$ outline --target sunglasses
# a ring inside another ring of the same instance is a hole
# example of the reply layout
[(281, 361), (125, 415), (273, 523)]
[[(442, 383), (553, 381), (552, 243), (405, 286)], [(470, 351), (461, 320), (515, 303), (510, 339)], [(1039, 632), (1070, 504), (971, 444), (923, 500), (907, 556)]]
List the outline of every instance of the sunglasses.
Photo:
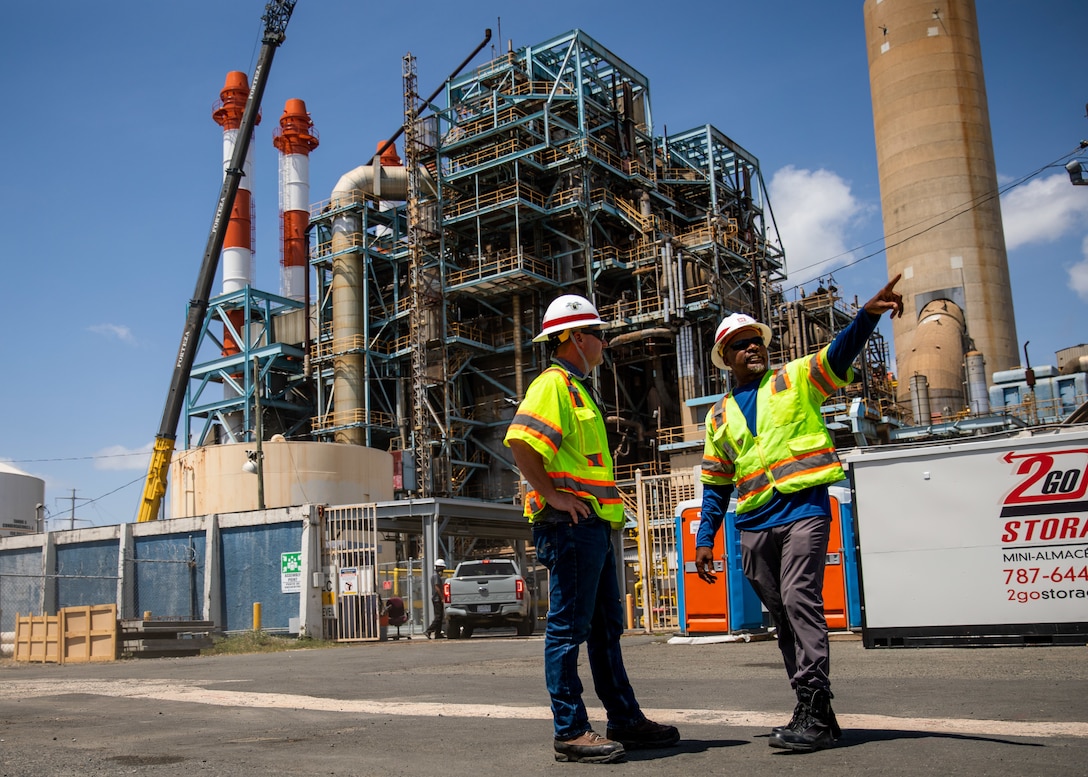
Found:
[(756, 336), (732, 341), (729, 345), (730, 350), (734, 352), (739, 352), (746, 349), (752, 345), (758, 345), (763, 346), (764, 344), (762, 337)]
[(606, 338), (605, 334), (599, 329), (583, 329), (580, 331), (584, 334), (589, 335), (601, 342), (605, 342)]

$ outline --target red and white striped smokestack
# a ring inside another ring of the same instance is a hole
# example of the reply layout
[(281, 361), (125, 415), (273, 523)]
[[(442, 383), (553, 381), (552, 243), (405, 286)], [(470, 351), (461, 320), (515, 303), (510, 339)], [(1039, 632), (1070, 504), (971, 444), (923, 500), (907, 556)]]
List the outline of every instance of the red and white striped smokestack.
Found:
[[(237, 291), (252, 283), (253, 252), (252, 247), (253, 224), (252, 219), (252, 147), (244, 163), (242, 176), (228, 223), (221, 256), (223, 271), (223, 294)], [(227, 74), (225, 84), (220, 93), (220, 100), (213, 111), (213, 119), (223, 127), (223, 160), (224, 176), (232, 159), (249, 91), (248, 79), (245, 73), (233, 71)], [(236, 354), (241, 350), (230, 332), (224, 332), (223, 345), (223, 356)], [(244, 311), (238, 310), (227, 314), (234, 327), (240, 331), (244, 321)]]
[(306, 232), (309, 222), (309, 153), (320, 144), (303, 99), (287, 99), (278, 130), (273, 139), (273, 144), (280, 152), (280, 198), (283, 238), (281, 264), (281, 296), (301, 302), (305, 299), (305, 280), (307, 269), (307, 245)]

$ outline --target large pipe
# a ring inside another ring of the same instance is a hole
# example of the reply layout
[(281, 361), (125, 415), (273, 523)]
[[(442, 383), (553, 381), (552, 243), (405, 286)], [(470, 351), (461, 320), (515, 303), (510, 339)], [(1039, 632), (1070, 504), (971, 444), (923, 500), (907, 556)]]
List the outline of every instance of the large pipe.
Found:
[(925, 375), (915, 373), (910, 379), (909, 384), (913, 420), (916, 426), (929, 426), (932, 420), (931, 407), (927, 379)]
[[(365, 408), (365, 358), (355, 345), (366, 337), (364, 250), (365, 240), (359, 215), (356, 210), (345, 210), (333, 218), (331, 245), (333, 256), (332, 300), (334, 349), (340, 353), (334, 358), (333, 391), (336, 426), (346, 426), (334, 434), (334, 442), (365, 445), (364, 430), (355, 424), (360, 411)], [(385, 166), (384, 161), (398, 160), (395, 149), (385, 148), (385, 153), (376, 156), (374, 163), (359, 166), (341, 176), (332, 193), (331, 206), (341, 208), (374, 196), (380, 187), (382, 200), (406, 200), (408, 192), (408, 180), (406, 168), (400, 164)]]
[[(343, 344), (338, 350), (355, 350), (355, 344), (366, 336), (364, 301), (365, 276), (363, 262), (365, 236), (361, 234), (361, 223), (352, 210), (333, 218), (331, 248), (334, 255), (332, 289), (334, 343)], [(408, 173), (396, 155), (395, 142), (405, 130), (403, 124), (393, 136), (380, 144), (371, 164), (358, 166), (342, 176), (334, 187), (330, 203), (333, 208), (350, 206), (360, 200), (360, 193), (379, 198), (383, 201), (403, 201), (408, 199)], [(366, 388), (365, 360), (362, 354), (354, 352), (337, 355), (334, 359), (333, 393), (336, 425), (350, 425), (335, 434), (334, 441), (360, 445), (365, 444), (362, 428), (355, 426), (360, 411), (366, 407), (363, 398)], [(451, 79), (457, 75), (491, 38), (491, 30), (487, 29), (483, 40), (473, 51), (422, 104), (428, 106)], [(426, 170), (420, 169), (421, 180), (434, 194), (434, 186)]]
[(968, 384), (968, 394), (971, 413), (977, 416), (989, 415), (990, 410), (985, 361), (982, 353), (975, 351), (971, 351), (966, 354), (966, 368)]
[(281, 295), (289, 299), (300, 301), (305, 300), (305, 284), (307, 268), (307, 231), (309, 223), (309, 153), (319, 145), (319, 140), (303, 99), (287, 99), (273, 143), (280, 152), (280, 201), (283, 235), (281, 266)]

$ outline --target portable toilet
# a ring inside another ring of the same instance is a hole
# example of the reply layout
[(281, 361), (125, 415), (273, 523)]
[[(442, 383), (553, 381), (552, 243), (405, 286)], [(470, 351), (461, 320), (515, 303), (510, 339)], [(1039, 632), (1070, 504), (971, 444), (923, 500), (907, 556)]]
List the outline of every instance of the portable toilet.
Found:
[[(709, 584), (698, 578), (695, 566), (696, 541), (700, 521), (701, 499), (683, 501), (678, 505), (676, 521), (677, 543), (683, 562), (678, 582), (680, 628), (681, 634), (704, 633), (725, 633), (759, 629), (765, 626), (762, 603), (743, 573), (740, 532), (735, 525), (735, 499), (731, 501), (722, 529), (717, 533), (713, 550), (714, 570), (718, 577), (716, 583)], [(850, 489), (845, 486), (833, 486), (829, 489), (831, 509), (831, 526), (826, 561), (823, 593), (825, 616), (829, 631), (843, 630), (861, 627), (860, 590), (855, 537), (855, 523)]]
[[(682, 634), (720, 634), (761, 628), (763, 624), (762, 606), (754, 590), (744, 576), (739, 563), (740, 554), (739, 533), (733, 524), (735, 500), (731, 504), (722, 529), (715, 537), (713, 551), (714, 565), (717, 581), (711, 585), (698, 578), (695, 565), (696, 540), (700, 524), (701, 500), (695, 499), (678, 503), (676, 519), (676, 544), (681, 554), (682, 570), (677, 583), (678, 593), (680, 630)], [(727, 554), (726, 543), (736, 547)], [(735, 557), (738, 563), (726, 562), (730, 557)]]
[(856, 548), (856, 538), (851, 491), (847, 486), (831, 486), (829, 490), (831, 509), (831, 524), (826, 561), (823, 593), (825, 618), (829, 630), (845, 630), (861, 626), (860, 590)]

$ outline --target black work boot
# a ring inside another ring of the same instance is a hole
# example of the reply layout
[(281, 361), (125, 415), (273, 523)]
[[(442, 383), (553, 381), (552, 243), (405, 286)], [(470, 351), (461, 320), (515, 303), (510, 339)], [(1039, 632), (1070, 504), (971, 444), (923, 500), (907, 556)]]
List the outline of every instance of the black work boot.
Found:
[(806, 709), (806, 703), (799, 700), (795, 706), (791, 719), (787, 724), (773, 727), (771, 731), (772, 735), (777, 734), (782, 731), (788, 729), (792, 729), (797, 723), (799, 719), (803, 714)]
[(769, 741), (769, 746), (800, 752), (808, 752), (832, 746), (836, 737), (842, 734), (830, 705), (831, 693), (828, 689), (817, 689), (800, 686), (797, 690), (798, 700), (798, 713), (789, 726), (778, 731), (773, 731)]
[[(771, 731), (772, 735), (780, 732), (786, 729), (791, 729), (797, 724), (799, 719), (804, 713), (807, 707), (808, 701), (811, 696), (810, 689), (802, 686), (794, 691), (798, 697), (798, 701), (794, 708), (792, 716), (789, 722), (785, 725), (773, 727)], [(829, 704), (828, 709), (830, 717), (830, 726), (833, 739), (839, 739), (842, 733), (834, 713)], [(833, 694), (828, 691), (829, 695), (833, 698)]]

